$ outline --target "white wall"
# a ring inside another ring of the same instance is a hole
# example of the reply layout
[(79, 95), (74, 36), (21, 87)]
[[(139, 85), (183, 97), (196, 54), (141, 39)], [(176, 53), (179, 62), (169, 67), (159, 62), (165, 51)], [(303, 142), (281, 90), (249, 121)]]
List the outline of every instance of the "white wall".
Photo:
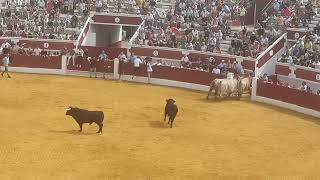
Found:
[(85, 46), (96, 46), (96, 40), (97, 38), (96, 35), (97, 37), (96, 32), (96, 26), (95, 26), (91, 24), (89, 24), (89, 29), (84, 40), (82, 44)]
[[(256, 68), (255, 76), (257, 77), (261, 76), (265, 73), (269, 74), (267, 75), (271, 75), (275, 74), (275, 70), (276, 64), (278, 60), (281, 56), (281, 55), (285, 53), (286, 48), (286, 43), (285, 43), (283, 48), (281, 48), (275, 55), (274, 53), (270, 60), (261, 67), (259, 68), (256, 67)], [(263, 55), (264, 54), (269, 53), (268, 51), (274, 47), (278, 42), (282, 40), (282, 39), (287, 37), (287, 34), (285, 34), (280, 37), (267, 49), (256, 59), (260, 59)], [(259, 61), (256, 61), (256, 65), (257, 67), (257, 65)]]
[(106, 46), (110, 46), (109, 45), (117, 42), (122, 40), (122, 26), (120, 25), (111, 25), (93, 24), (95, 25), (91, 25), (95, 28), (96, 38), (96, 46), (102, 47)]
[(273, 56), (269, 61), (260, 68), (256, 68), (258, 74), (256, 75), (261, 76), (265, 73), (269, 74), (267, 75), (271, 75), (275, 74), (275, 70), (276, 64), (278, 60), (285, 51), (285, 47), (280, 50), (274, 55)]

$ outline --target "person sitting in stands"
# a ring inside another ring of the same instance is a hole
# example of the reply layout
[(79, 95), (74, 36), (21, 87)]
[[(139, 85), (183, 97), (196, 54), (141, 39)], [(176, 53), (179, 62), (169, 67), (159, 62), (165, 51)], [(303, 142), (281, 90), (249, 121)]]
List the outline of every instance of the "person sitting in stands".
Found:
[(22, 45), (18, 50), (18, 52), (21, 56), (22, 55), (26, 53), (24, 47)]
[(308, 86), (307, 85), (305, 81), (303, 81), (301, 86), (300, 89), (300, 90), (305, 91), (307, 91)]
[(265, 74), (260, 78), (265, 82), (268, 82), (268, 80), (269, 82), (267, 73), (263, 73)]
[(184, 68), (185, 67), (189, 65), (189, 59), (187, 55), (185, 53), (181, 59), (181, 64)]
[(118, 59), (123, 61), (127, 61), (127, 60), (126, 56), (123, 52), (122, 50), (121, 52), (118, 56)]
[(156, 64), (155, 62), (155, 65), (160, 66), (162, 65), (160, 58), (159, 61), (158, 59)]
[(318, 90), (317, 92), (317, 96), (318, 94), (320, 97), (320, 90)]
[(311, 86), (307, 86), (307, 88), (306, 92), (311, 93), (312, 93), (312, 91), (310, 87)]
[(215, 74), (220, 74), (221, 73), (220, 69), (216, 66), (212, 69), (212, 73)]
[(99, 60), (104, 61), (108, 59), (108, 55), (106, 54), (104, 50), (103, 50), (99, 56)]
[(218, 67), (222, 73), (223, 72), (227, 69), (226, 68), (227, 65), (224, 60), (222, 60), (220, 64), (219, 63)]

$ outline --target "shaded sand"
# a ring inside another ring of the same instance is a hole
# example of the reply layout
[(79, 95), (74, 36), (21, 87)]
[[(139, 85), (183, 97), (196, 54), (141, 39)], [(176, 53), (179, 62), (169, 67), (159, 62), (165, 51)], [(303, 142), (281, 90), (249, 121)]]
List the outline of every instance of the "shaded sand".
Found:
[[(13, 79), (0, 78), (0, 111), (1, 115), (0, 136), (0, 179), (42, 179), (84, 180), (97, 179), (149, 179), (193, 179), (197, 180), (218, 179), (266, 179), (276, 179), (282, 177), (300, 178), (305, 177), (313, 178), (320, 177), (320, 120), (276, 107), (250, 102), (247, 98), (240, 101), (227, 101), (219, 102), (204, 100), (207, 94), (179, 89), (122, 82), (109, 81), (85, 78), (42, 75), (13, 74)], [(94, 133), (99, 129), (96, 125), (84, 125), (83, 133), (77, 133), (78, 126), (69, 116), (65, 116), (65, 107), (73, 105), (92, 110), (103, 110), (106, 116), (103, 135)], [(173, 128), (163, 123), (163, 111), (165, 100), (169, 97), (175, 98), (180, 109)]]

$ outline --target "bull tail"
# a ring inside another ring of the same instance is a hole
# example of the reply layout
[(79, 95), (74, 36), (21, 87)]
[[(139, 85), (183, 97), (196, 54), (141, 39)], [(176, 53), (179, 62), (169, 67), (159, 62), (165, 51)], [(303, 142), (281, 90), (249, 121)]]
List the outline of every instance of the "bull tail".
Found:
[(214, 89), (215, 85), (215, 81), (213, 80), (210, 85), (210, 88), (207, 95), (207, 98), (208, 100), (211, 94), (213, 89)]
[(218, 83), (215, 88), (215, 98), (217, 98), (217, 96), (221, 97), (221, 93), (222, 81), (218, 82)]

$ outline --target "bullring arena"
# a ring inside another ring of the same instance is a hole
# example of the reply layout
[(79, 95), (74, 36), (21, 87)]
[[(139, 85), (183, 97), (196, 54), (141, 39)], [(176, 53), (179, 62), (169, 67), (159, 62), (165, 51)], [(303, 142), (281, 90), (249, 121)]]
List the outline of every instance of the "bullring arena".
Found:
[[(99, 80), (80, 77), (71, 77), (44, 75), (18, 74), (14, 73), (12, 79), (0, 78), (0, 110), (1, 114), (0, 139), (0, 179), (256, 179), (278, 179), (315, 178), (319, 177), (320, 153), (320, 128), (318, 119), (280, 108), (253, 102), (246, 98), (236, 101), (230, 100), (218, 102), (205, 99), (206, 93), (180, 89), (107, 80)], [(96, 135), (97, 125), (85, 125), (82, 133), (77, 132), (79, 126), (69, 117), (65, 116), (65, 108), (70, 105), (75, 105), (89, 109), (99, 109), (104, 111), (106, 116), (105, 120), (104, 133), (100, 135)], [(164, 100), (169, 97), (174, 97), (180, 109), (172, 130), (163, 121)]]

